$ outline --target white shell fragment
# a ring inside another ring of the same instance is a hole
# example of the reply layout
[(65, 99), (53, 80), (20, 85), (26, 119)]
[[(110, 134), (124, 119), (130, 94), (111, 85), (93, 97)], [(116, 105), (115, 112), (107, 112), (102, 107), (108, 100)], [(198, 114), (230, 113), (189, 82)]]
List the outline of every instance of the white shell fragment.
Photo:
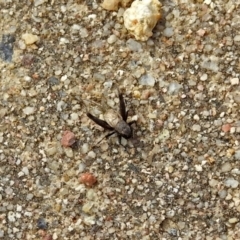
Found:
[(137, 40), (145, 41), (149, 40), (147, 39), (153, 35), (152, 31), (158, 21), (161, 17), (160, 8), (161, 10), (161, 3), (157, 0), (135, 0), (132, 4), (130, 8), (129, 8), (125, 11), (123, 16), (124, 20), (124, 24), (131, 34), (134, 35)]

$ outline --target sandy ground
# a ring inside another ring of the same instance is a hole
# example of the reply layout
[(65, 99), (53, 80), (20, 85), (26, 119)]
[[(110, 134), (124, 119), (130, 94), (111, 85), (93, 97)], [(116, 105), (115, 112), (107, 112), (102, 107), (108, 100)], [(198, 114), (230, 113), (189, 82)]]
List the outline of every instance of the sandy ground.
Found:
[[(240, 128), (239, 110), (240, 98), (240, 0), (196, 0), (162, 1), (162, 17), (153, 31), (153, 36), (145, 42), (136, 41), (123, 26), (123, 7), (113, 12), (102, 9), (100, 1), (46, 0), (22, 1), (0, 0), (0, 32), (2, 39), (0, 45), (0, 90), (0, 239), (46, 239), (80, 240), (134, 239), (143, 240), (168, 239), (240, 239), (240, 192), (239, 188), (240, 172), (239, 166), (240, 156), (239, 138)], [(100, 118), (107, 109), (119, 110), (118, 87), (123, 93), (129, 113), (128, 121), (137, 120), (133, 126), (133, 137), (128, 140), (122, 139), (120, 144), (116, 134), (98, 143), (108, 133), (86, 116), (87, 111)], [(60, 143), (65, 130), (71, 131), (78, 141), (71, 147), (63, 147)], [(98, 182), (90, 188), (78, 180), (83, 173), (91, 173)]]

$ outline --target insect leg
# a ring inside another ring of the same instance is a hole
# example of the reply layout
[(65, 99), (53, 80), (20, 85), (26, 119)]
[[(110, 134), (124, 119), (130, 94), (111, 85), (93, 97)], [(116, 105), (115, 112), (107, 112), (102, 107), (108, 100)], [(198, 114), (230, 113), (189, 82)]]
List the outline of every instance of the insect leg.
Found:
[(107, 138), (114, 134), (116, 132), (114, 131), (110, 133), (103, 137), (97, 144), (98, 144), (103, 141), (103, 139)]
[(132, 121), (131, 121), (127, 124), (131, 126), (133, 124), (137, 122), (134, 120)]
[(124, 121), (126, 121), (128, 116), (128, 112), (126, 110), (124, 99), (122, 93), (118, 90), (120, 105), (120, 113)]
[(113, 129), (106, 121), (99, 119), (91, 114), (92, 113), (87, 113), (87, 116), (93, 121), (97, 124), (104, 128), (104, 129), (113, 130)]

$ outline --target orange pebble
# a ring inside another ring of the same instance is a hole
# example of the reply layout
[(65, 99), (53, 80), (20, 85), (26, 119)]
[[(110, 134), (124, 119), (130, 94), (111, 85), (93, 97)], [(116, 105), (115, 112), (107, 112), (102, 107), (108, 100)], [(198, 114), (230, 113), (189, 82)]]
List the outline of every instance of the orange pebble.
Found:
[(231, 128), (231, 125), (229, 124), (224, 124), (222, 127), (222, 131), (225, 132), (229, 132)]
[(94, 175), (90, 173), (84, 173), (80, 176), (79, 181), (89, 187), (93, 186), (97, 181), (96, 177)]

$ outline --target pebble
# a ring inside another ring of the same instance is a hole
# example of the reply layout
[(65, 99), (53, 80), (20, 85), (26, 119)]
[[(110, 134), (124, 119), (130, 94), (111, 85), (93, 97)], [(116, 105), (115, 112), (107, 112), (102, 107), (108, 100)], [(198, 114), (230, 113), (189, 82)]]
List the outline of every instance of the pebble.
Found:
[(192, 130), (198, 132), (202, 131), (201, 130), (201, 126), (197, 124), (195, 124), (192, 126)]
[(13, 44), (15, 41), (15, 39), (14, 35), (9, 35), (11, 34), (4, 35), (3, 33), (2, 37), (2, 41), (0, 43), (0, 58), (7, 62), (11, 62), (12, 61), (12, 57), (14, 48), (13, 49)]
[(225, 199), (227, 195), (227, 191), (225, 190), (220, 190), (218, 193), (218, 194), (221, 199)]
[(89, 151), (89, 147), (88, 143), (84, 143), (81, 148), (81, 152), (84, 154), (85, 154)]
[(85, 203), (82, 207), (82, 211), (88, 214), (90, 214), (92, 209), (94, 205), (94, 202), (91, 202), (89, 201)]
[(29, 115), (33, 114), (35, 112), (35, 108), (33, 107), (27, 107), (23, 109), (24, 114)]
[(128, 41), (127, 39), (126, 45), (130, 50), (134, 52), (138, 52), (142, 50), (142, 48), (141, 44), (133, 39), (129, 39)]
[(237, 188), (239, 184), (240, 183), (236, 180), (232, 178), (230, 178), (224, 181), (225, 186), (233, 188)]
[(229, 132), (231, 128), (231, 125), (229, 124), (226, 124), (222, 125), (222, 131), (225, 132)]
[(43, 4), (43, 3), (47, 1), (45, 0), (34, 0), (34, 6), (36, 7)]
[(169, 85), (168, 89), (168, 93), (171, 94), (176, 94), (182, 89), (182, 85), (176, 82), (171, 82)]
[(239, 85), (239, 78), (231, 78), (230, 81), (231, 85)]
[(72, 146), (76, 141), (76, 138), (74, 133), (70, 131), (66, 130), (68, 131), (64, 131), (62, 137), (61, 141), (61, 145), (64, 147), (68, 147)]
[(238, 150), (236, 151), (234, 156), (236, 160), (240, 160), (240, 150)]
[(201, 165), (195, 165), (195, 168), (197, 172), (202, 172), (203, 169)]
[(234, 35), (234, 42), (240, 42), (240, 35), (236, 35), (235, 37)]
[(31, 33), (26, 33), (22, 35), (22, 39), (23, 39), (26, 45), (30, 45), (38, 41), (39, 41), (39, 37), (37, 35), (29, 34)]
[(163, 34), (165, 37), (172, 37), (174, 33), (173, 28), (169, 27), (168, 27), (164, 29)]
[(229, 172), (232, 168), (231, 164), (228, 162), (224, 163), (221, 167), (221, 171), (224, 172)]
[(234, 217), (235, 218), (231, 218), (227, 221), (232, 224), (235, 223), (236, 223), (240, 220), (238, 218)]
[(91, 151), (88, 153), (88, 157), (93, 158), (93, 159), (96, 158), (96, 153), (93, 151)]
[(78, 169), (81, 174), (84, 170), (85, 170), (86, 166), (84, 163), (80, 163)]
[(117, 39), (116, 35), (113, 34), (112, 36), (111, 34), (107, 40), (108, 43), (111, 44), (115, 43), (117, 40)]
[(139, 81), (140, 85), (154, 86), (155, 84), (155, 78), (150, 74), (145, 74), (141, 76)]
[(81, 184), (82, 183), (89, 187), (92, 187), (97, 181), (96, 177), (92, 174), (90, 173), (84, 173), (80, 176), (79, 180)]
[(200, 78), (201, 81), (206, 81), (208, 78), (208, 76), (205, 72)]
[(37, 221), (37, 228), (45, 230), (48, 228), (48, 224), (44, 218), (39, 218)]

